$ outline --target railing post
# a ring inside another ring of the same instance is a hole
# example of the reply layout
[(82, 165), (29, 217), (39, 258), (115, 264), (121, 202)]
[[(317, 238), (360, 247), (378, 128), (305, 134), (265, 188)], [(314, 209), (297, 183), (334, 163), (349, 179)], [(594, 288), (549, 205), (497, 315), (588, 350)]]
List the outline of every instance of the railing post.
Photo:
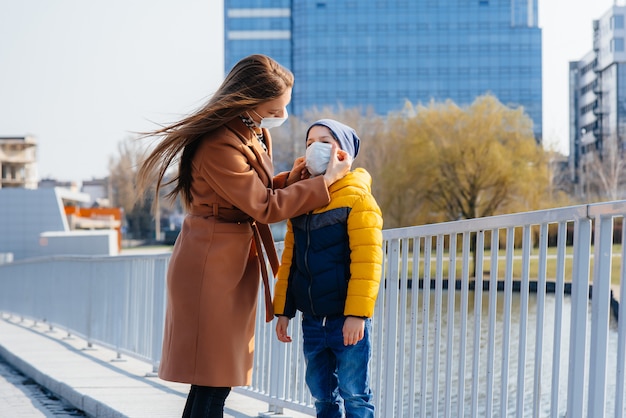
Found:
[(422, 295), (422, 321), (424, 325), (422, 328), (421, 359), (422, 366), (420, 380), (420, 416), (423, 417), (427, 416), (426, 410), (427, 402), (427, 394), (428, 390), (427, 379), (429, 359), (428, 353), (429, 345), (430, 302), (431, 266), (432, 242), (432, 235), (425, 235), (424, 240), (424, 261)]
[[(483, 286), (484, 262), (484, 231), (481, 230), (476, 232), (475, 247), (475, 257), (476, 263), (473, 268), (474, 272), (474, 319), (472, 365), (472, 387), (471, 393), (472, 397), (471, 406), (471, 416), (474, 417), (478, 416), (478, 398), (480, 367), (480, 350), (481, 332), (482, 310)], [(488, 410), (487, 414), (490, 414)]]
[(161, 258), (152, 260), (154, 264), (153, 275), (153, 316), (151, 334), (151, 351), (152, 375), (156, 375), (160, 363), (165, 319), (165, 312), (167, 300), (166, 291), (166, 281), (168, 261), (170, 259)]
[(544, 347), (543, 346), (544, 313), (545, 307), (546, 281), (548, 234), (548, 223), (542, 223), (540, 227), (539, 252), (539, 264), (537, 282), (537, 301), (536, 316), (535, 359), (533, 389), (533, 412), (534, 416), (540, 416), (540, 407), (542, 387), (541, 383), (542, 377), (543, 361), (542, 356)]
[(275, 338), (271, 338), (268, 345), (266, 346), (270, 348), (270, 361), (269, 365), (272, 371), (269, 375), (269, 397), (268, 412), (275, 414), (282, 414), (282, 408), (273, 402), (277, 399), (285, 399), (285, 382), (287, 379), (287, 366), (286, 362), (287, 358), (286, 353), (286, 344), (280, 342)]
[(553, 346), (551, 390), (551, 404), (550, 417), (558, 417), (559, 407), (559, 391), (558, 389), (560, 380), (561, 348), (562, 324), (564, 291), (565, 287), (565, 260), (567, 237), (567, 222), (561, 221), (558, 225), (557, 252), (557, 265), (555, 295), (555, 324), (553, 336)]
[(447, 381), (445, 395), (445, 403), (444, 418), (450, 418), (452, 415), (452, 407), (451, 403), (452, 395), (452, 391), (453, 355), (452, 355), (454, 344), (454, 322), (455, 310), (456, 280), (457, 250), (456, 248), (457, 234), (452, 233), (449, 239), (449, 270), (447, 297), (447, 341), (448, 353), (446, 356), (446, 374), (445, 381)]
[(458, 385), (458, 392), (457, 415), (459, 417), (465, 416), (464, 408), (465, 404), (464, 394), (465, 392), (465, 378), (466, 356), (466, 342), (468, 302), (469, 282), (470, 232), (463, 232), (462, 241), (462, 265), (461, 288), (461, 304), (460, 339), (459, 343), (460, 353), (458, 359), (459, 363), (458, 368), (459, 372)]
[(432, 416), (437, 416), (439, 401), (439, 378), (441, 341), (442, 315), (443, 272), (443, 262), (444, 240), (444, 235), (438, 234), (436, 240), (436, 264), (435, 287), (435, 298), (434, 321), (435, 325), (434, 336), (433, 365), (433, 395)]
[(585, 384), (585, 359), (588, 297), (591, 235), (591, 223), (590, 218), (577, 218), (574, 223), (574, 245), (571, 298), (572, 302), (568, 380), (567, 418), (583, 417), (584, 392)]
[(498, 283), (499, 229), (492, 229), (490, 237), (491, 244), (490, 246), (491, 250), (489, 272), (489, 286), (488, 297), (489, 301), (488, 322), (488, 329), (487, 366), (487, 380), (486, 384), (487, 388), (486, 395), (486, 414), (490, 416), (493, 412), (494, 388), (494, 371), (496, 323)]
[[(399, 288), (398, 283), (399, 271), (398, 267), (399, 253), (399, 239), (394, 239), (389, 242), (387, 255), (388, 263), (388, 273), (386, 279), (386, 292), (385, 309), (386, 333), (385, 346), (387, 350), (385, 357), (386, 366), (384, 380), (384, 404), (378, 415), (380, 417), (394, 417), (395, 396), (396, 389), (395, 380), (395, 365), (397, 361), (397, 329), (398, 311), (397, 307)], [(401, 404), (398, 408), (402, 408)], [(413, 283), (414, 286), (418, 284)]]
[(508, 369), (510, 356), (510, 343), (511, 313), (513, 285), (513, 267), (515, 228), (509, 227), (506, 233), (506, 257), (505, 276), (504, 293), (505, 297), (503, 309), (503, 317), (504, 315), (502, 350), (501, 371), (502, 375), (501, 379), (500, 396), (500, 416), (506, 416), (507, 412), (508, 401), (509, 373)]
[(524, 413), (525, 378), (526, 350), (527, 344), (528, 301), (529, 299), (529, 277), (531, 241), (531, 232), (530, 225), (524, 225), (522, 235), (522, 270), (520, 284), (520, 313), (519, 332), (518, 357), (517, 370), (518, 368), (517, 381), (516, 414), (518, 418), (522, 418)]
[[(615, 408), (615, 416), (621, 416), (624, 406), (625, 367), (626, 359), (625, 350), (626, 352), (626, 329), (625, 310), (622, 306), (621, 310), (622, 314), (622, 320), (618, 322), (618, 335), (617, 354), (616, 375)], [(626, 263), (622, 260), (626, 260), (626, 229), (623, 225), (621, 241), (622, 243), (621, 258), (622, 262), (620, 272), (620, 304), (626, 300)], [(626, 218), (622, 217), (622, 226)]]
[(589, 408), (588, 415), (597, 418), (603, 418), (606, 396), (606, 373), (608, 346), (608, 326), (610, 319), (610, 292), (611, 270), (613, 227), (613, 216), (596, 216), (594, 245), (595, 249), (592, 300), (589, 383)]

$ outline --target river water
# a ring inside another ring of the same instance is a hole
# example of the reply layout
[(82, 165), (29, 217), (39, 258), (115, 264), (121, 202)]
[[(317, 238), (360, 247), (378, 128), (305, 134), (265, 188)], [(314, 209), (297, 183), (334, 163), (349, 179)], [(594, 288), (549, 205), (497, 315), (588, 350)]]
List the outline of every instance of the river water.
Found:
[[(420, 416), (422, 395), (425, 391), (424, 416), (444, 416), (446, 387), (451, 384), (451, 416), (459, 416), (459, 399), (463, 399), (464, 416), (471, 416), (473, 401), (472, 385), (475, 375), (478, 380), (478, 390), (474, 400), (479, 416), (499, 417), (502, 402), (501, 389), (504, 369), (508, 371), (506, 416), (516, 416), (521, 397), (523, 401), (523, 416), (533, 417), (533, 386), (536, 360), (537, 326), (537, 294), (531, 293), (528, 301), (525, 350), (523, 350), (520, 326), (522, 315), (520, 293), (513, 293), (512, 297), (507, 365), (503, 369), (502, 360), (505, 351), (504, 292), (497, 292), (497, 310), (494, 340), (495, 353), (493, 367), (493, 404), (491, 412), (487, 411), (486, 395), (488, 376), (487, 357), (489, 334), (488, 312), (489, 308), (488, 293), (484, 293), (482, 300), (479, 345), (480, 354), (478, 366), (474, 371), (474, 293), (470, 291), (466, 313), (467, 325), (465, 336), (465, 384), (462, 396), (459, 396), (461, 328), (462, 311), (459, 291), (455, 296), (454, 332), (452, 347), (447, 346), (448, 319), (447, 310), (447, 294), (444, 290), (442, 301), (440, 345), (435, 348), (435, 294), (431, 292), (429, 315), (426, 384), (421, 388), (422, 357), (423, 353), (422, 294), (420, 289), (420, 300), (418, 308), (417, 339), (415, 346), (411, 344), (409, 331), (404, 342), (405, 366), (403, 372), (403, 413), (399, 416), (408, 417), (410, 369), (409, 360), (413, 351), (416, 356), (415, 392), (414, 396), (416, 416)], [(553, 364), (558, 364), (558, 417), (565, 416), (567, 407), (567, 386), (569, 361), (571, 304), (569, 295), (564, 297), (561, 322), (560, 348), (555, 354), (555, 326), (557, 322), (556, 299), (554, 293), (545, 296), (545, 309), (542, 330), (543, 339), (539, 385), (540, 400), (538, 416), (551, 416), (551, 399)], [(609, 342), (607, 376), (606, 417), (615, 417), (616, 362), (618, 337), (616, 320), (612, 318), (609, 328)], [(439, 353), (438, 406), (433, 406), (435, 353)], [(525, 355), (523, 389), (518, 383), (520, 352)], [(453, 358), (450, 382), (446, 381), (446, 356), (451, 350)], [(591, 335), (591, 303), (588, 312), (587, 340)], [(585, 375), (588, 380), (589, 364), (574, 366), (585, 367)], [(413, 303), (409, 294), (408, 307)], [(407, 332), (410, 328), (410, 318), (407, 322)], [(521, 388), (524, 396), (518, 396)], [(587, 388), (584, 403), (586, 409)]]

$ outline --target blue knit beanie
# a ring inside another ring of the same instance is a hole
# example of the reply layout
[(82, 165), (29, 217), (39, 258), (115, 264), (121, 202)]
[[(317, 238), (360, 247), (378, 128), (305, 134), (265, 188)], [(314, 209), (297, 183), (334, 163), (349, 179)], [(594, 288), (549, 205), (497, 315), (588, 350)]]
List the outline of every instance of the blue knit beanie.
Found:
[(325, 126), (330, 130), (335, 139), (339, 142), (340, 148), (350, 154), (353, 159), (357, 156), (360, 146), (360, 139), (353, 128), (334, 120), (330, 119), (320, 119), (312, 124), (307, 131), (305, 141), (308, 137), (310, 129), (314, 126)]

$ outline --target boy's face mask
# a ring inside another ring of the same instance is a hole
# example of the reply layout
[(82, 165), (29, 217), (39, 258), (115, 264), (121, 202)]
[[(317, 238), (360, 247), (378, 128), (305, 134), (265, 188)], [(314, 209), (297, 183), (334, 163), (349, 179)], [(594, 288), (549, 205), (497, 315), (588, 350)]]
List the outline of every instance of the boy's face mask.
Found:
[(307, 147), (305, 155), (306, 160), (305, 165), (312, 177), (317, 176), (325, 173), (330, 160), (332, 145), (328, 143), (318, 142), (314, 142)]

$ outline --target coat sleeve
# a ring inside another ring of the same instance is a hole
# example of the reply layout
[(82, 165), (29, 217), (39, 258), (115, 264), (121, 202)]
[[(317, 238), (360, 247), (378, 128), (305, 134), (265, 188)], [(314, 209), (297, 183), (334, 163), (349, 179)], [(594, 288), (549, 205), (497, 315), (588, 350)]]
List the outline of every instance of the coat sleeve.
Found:
[(272, 178), (265, 173), (262, 162), (252, 148), (242, 143), (237, 139), (229, 140), (227, 139), (210, 140), (194, 159), (195, 168), (204, 181), (222, 198), (257, 221), (268, 224), (278, 222), (305, 213), (318, 207), (326, 205), (330, 200), (329, 193), (322, 176), (304, 180), (284, 188), (273, 189)]
[(374, 312), (374, 307), (378, 293), (382, 270), (382, 232), (383, 222), (381, 210), (371, 194), (366, 194), (354, 204), (348, 217), (348, 227), (349, 244), (351, 252), (350, 277), (344, 313), (347, 316), (372, 317)]
[(291, 173), (287, 172), (282, 172), (273, 177), (275, 178), (273, 180), (274, 189), (280, 189), (286, 187), (286, 183), (288, 176)]
[(293, 318), (296, 312), (295, 306), (293, 301), (289, 294), (289, 278), (291, 269), (294, 250), (294, 239), (292, 223), (288, 220), (287, 225), (287, 231), (284, 240), (284, 248), (281, 259), (281, 264), (277, 276), (277, 280), (275, 284), (273, 304), (274, 304), (274, 312), (276, 316), (284, 315)]

